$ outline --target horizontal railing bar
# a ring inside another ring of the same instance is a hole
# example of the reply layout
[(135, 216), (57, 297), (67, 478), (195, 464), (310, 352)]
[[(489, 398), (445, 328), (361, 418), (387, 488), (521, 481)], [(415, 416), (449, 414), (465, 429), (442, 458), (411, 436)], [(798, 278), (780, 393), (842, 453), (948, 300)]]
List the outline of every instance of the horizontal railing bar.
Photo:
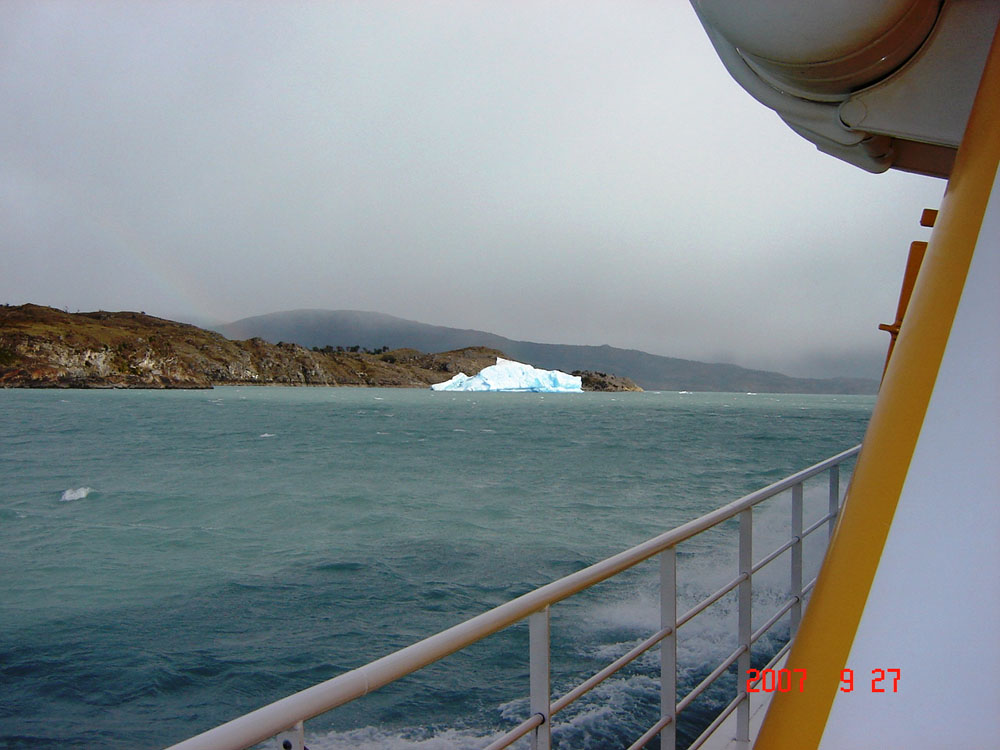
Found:
[(773, 668), (777, 663), (790, 649), (791, 645), (791, 641), (788, 641), (781, 647), (765, 666), (761, 668), (757, 677), (752, 680), (749, 684), (751, 686), (758, 684), (763, 678), (763, 671)]
[(168, 750), (220, 750), (250, 747), (272, 737), (298, 721), (307, 720), (357, 698), (441, 659), (521, 620), (533, 613), (607, 579), (739, 514), (743, 511), (837, 465), (861, 451), (858, 445), (622, 552), (529, 592), (497, 607), (381, 658), (281, 699), (172, 746)]
[[(749, 694), (742, 690), (739, 695), (724, 708), (716, 718), (688, 748), (688, 750), (696, 750), (701, 747), (730, 714), (734, 712), (739, 705)], [(751, 681), (748, 686), (754, 686), (762, 680), (764, 671), (773, 668), (790, 649), (791, 641), (785, 643), (759, 672), (758, 677)]]
[(779, 609), (775, 613), (771, 618), (751, 635), (751, 643), (754, 643), (763, 635), (797, 603), (802, 600), (798, 597), (792, 597)]
[(503, 735), (486, 746), (483, 750), (500, 750), (509, 746), (532, 731), (534, 729), (544, 723), (544, 718), (541, 714), (535, 713), (516, 727)]
[(554, 715), (588, 692), (609, 677), (650, 649), (672, 633), (675, 629), (668, 627), (662, 629), (642, 642), (551, 704), (550, 715)]
[(637, 750), (643, 747), (661, 731), (673, 721), (673, 717), (664, 717), (659, 720), (626, 750)]
[(696, 740), (689, 745), (688, 750), (696, 750), (701, 747), (718, 728), (739, 706), (748, 697), (748, 693), (741, 691), (722, 711), (709, 725)]
[(790, 549), (801, 540), (799, 537), (793, 537), (781, 546), (754, 565), (751, 569), (751, 573), (756, 573), (761, 569), (774, 560), (778, 558), (781, 554)]
[(751, 573), (756, 573), (761, 569), (798, 543), (832, 519), (838, 514), (827, 514), (802, 532), (801, 536), (792, 537), (781, 546), (755, 564), (751, 569)]
[(802, 532), (801, 536), (793, 537), (771, 553), (756, 563), (751, 569), (751, 573), (756, 573), (783, 553), (791, 548), (797, 543), (802, 541), (808, 536), (832, 519), (838, 514), (827, 514)]
[(705, 678), (690, 692), (677, 705), (676, 710), (676, 714), (680, 713), (723, 673), (747, 650), (745, 646), (739, 646), (729, 657)]
[(749, 578), (748, 574), (743, 573), (695, 606), (677, 620), (677, 627), (682, 626), (713, 604), (732, 591), (741, 583)]
[[(792, 641), (788, 641), (783, 645), (762, 669), (772, 669), (782, 657), (789, 651), (792, 645)], [(755, 683), (763, 678), (759, 677), (755, 682)]]
[[(739, 705), (749, 694), (742, 690), (739, 695), (728, 704), (716, 718), (689, 747), (688, 750), (696, 750), (708, 739), (730, 714), (734, 712)], [(791, 641), (785, 643), (759, 672), (758, 677), (751, 681), (748, 686), (754, 686), (762, 680), (764, 671), (773, 668), (790, 649)]]
[(809, 592), (813, 589), (816, 584), (818, 578), (814, 577), (810, 582), (803, 587), (803, 595)]
[(830, 513), (820, 519), (803, 531), (802, 536), (803, 539), (815, 531), (830, 520), (836, 517), (838, 514)]

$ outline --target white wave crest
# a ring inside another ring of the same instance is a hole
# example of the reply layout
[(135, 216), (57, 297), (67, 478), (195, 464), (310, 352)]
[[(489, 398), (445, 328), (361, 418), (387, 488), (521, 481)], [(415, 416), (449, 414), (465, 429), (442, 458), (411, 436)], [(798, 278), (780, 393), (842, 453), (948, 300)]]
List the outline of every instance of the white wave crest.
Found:
[[(370, 726), (346, 731), (332, 731), (324, 735), (307, 737), (307, 745), (314, 750), (423, 750), (472, 750), (484, 747), (529, 715), (528, 698), (519, 698), (498, 706), (500, 717), (511, 726), (498, 730), (470, 727), (453, 728), (411, 726), (391, 729)], [(636, 705), (656, 703), (659, 693), (659, 682), (642, 674), (623, 678), (612, 678), (594, 688), (592, 693), (570, 707), (553, 722), (552, 733), (561, 746), (582, 749), (609, 747), (609, 733), (616, 734), (622, 723), (633, 723)], [(523, 739), (514, 748), (526, 748), (527, 740)]]
[(61, 501), (65, 502), (74, 501), (86, 498), (93, 490), (89, 487), (80, 487), (78, 488), (68, 489), (63, 492), (60, 498)]
[(482, 734), (468, 729), (447, 729), (437, 732), (425, 729), (412, 728), (400, 731), (387, 731), (380, 728), (368, 726), (364, 728), (339, 732), (330, 732), (326, 736), (310, 738), (308, 745), (315, 750), (407, 750), (472, 750), (482, 747), (501, 735)]

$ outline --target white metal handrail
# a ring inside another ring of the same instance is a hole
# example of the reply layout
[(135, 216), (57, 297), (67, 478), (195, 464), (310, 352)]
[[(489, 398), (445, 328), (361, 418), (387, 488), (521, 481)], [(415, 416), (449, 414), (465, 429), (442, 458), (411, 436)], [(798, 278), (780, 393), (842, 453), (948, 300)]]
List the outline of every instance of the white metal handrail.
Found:
[[(827, 522), (830, 536), (839, 507), (839, 465), (859, 453), (860, 446), (856, 446), (611, 557), (534, 590), (468, 620), (372, 662), (270, 704), (167, 748), (171, 750), (242, 750), (278, 735), (284, 750), (303, 750), (304, 722), (418, 670), (524, 619), (529, 619), (530, 693), (530, 718), (488, 746), (489, 750), (505, 747), (531, 732), (533, 749), (549, 749), (551, 716), (655, 645), (661, 644), (661, 718), (632, 747), (638, 748), (660, 733), (662, 750), (674, 747), (677, 714), (734, 662), (742, 675), (749, 669), (751, 645), (764, 631), (751, 632), (752, 574), (790, 548), (792, 552), (792, 595), (785, 612), (792, 611), (792, 633), (797, 626), (804, 594), (813, 586), (802, 586), (802, 540)], [(549, 694), (549, 610), (550, 606), (655, 556), (660, 555), (661, 629), (637, 647), (553, 703)], [(736, 588), (739, 594), (739, 645), (726, 661), (678, 704), (676, 700), (676, 629)], [(739, 576), (677, 619), (676, 610), (676, 545), (736, 516), (740, 521)], [(751, 558), (752, 536), (752, 509), (756, 504), (792, 489), (792, 540), (754, 565)], [(804, 481), (829, 471), (829, 513), (806, 530), (802, 529), (802, 490)], [(737, 697), (723, 712), (737, 711), (738, 740), (748, 741), (749, 703), (737, 680)], [(768, 627), (778, 621), (772, 617)]]

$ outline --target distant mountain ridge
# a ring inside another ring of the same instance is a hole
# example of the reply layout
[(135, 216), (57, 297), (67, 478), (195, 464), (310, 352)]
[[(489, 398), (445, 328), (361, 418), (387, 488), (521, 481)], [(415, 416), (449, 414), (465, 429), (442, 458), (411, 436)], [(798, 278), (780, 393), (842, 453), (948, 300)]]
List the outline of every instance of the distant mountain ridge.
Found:
[(502, 350), (512, 358), (538, 367), (565, 371), (586, 370), (612, 372), (630, 378), (647, 390), (666, 390), (854, 394), (875, 394), (878, 387), (877, 381), (860, 378), (796, 378), (773, 372), (749, 369), (729, 364), (708, 363), (651, 354), (637, 350), (612, 347), (554, 344), (519, 341), (483, 331), (431, 325), (376, 312), (349, 310), (303, 309), (251, 317), (213, 328), (231, 339), (258, 337), (273, 343), (290, 342), (306, 347), (345, 346), (411, 348), (426, 352), (446, 351), (476, 346)]

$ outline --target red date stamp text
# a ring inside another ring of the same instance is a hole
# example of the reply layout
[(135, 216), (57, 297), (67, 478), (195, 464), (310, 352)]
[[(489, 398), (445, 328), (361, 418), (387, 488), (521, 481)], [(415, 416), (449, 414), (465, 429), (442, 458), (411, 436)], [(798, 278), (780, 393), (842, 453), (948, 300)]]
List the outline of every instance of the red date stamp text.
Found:
[[(748, 669), (746, 687), (748, 693), (803, 692), (805, 688), (807, 673), (805, 669)], [(870, 692), (875, 693), (899, 692), (899, 685), (901, 677), (901, 668), (876, 668), (871, 670), (870, 681)], [(856, 677), (853, 669), (842, 669), (839, 691), (847, 693), (863, 688), (868, 681), (867, 677)]]

